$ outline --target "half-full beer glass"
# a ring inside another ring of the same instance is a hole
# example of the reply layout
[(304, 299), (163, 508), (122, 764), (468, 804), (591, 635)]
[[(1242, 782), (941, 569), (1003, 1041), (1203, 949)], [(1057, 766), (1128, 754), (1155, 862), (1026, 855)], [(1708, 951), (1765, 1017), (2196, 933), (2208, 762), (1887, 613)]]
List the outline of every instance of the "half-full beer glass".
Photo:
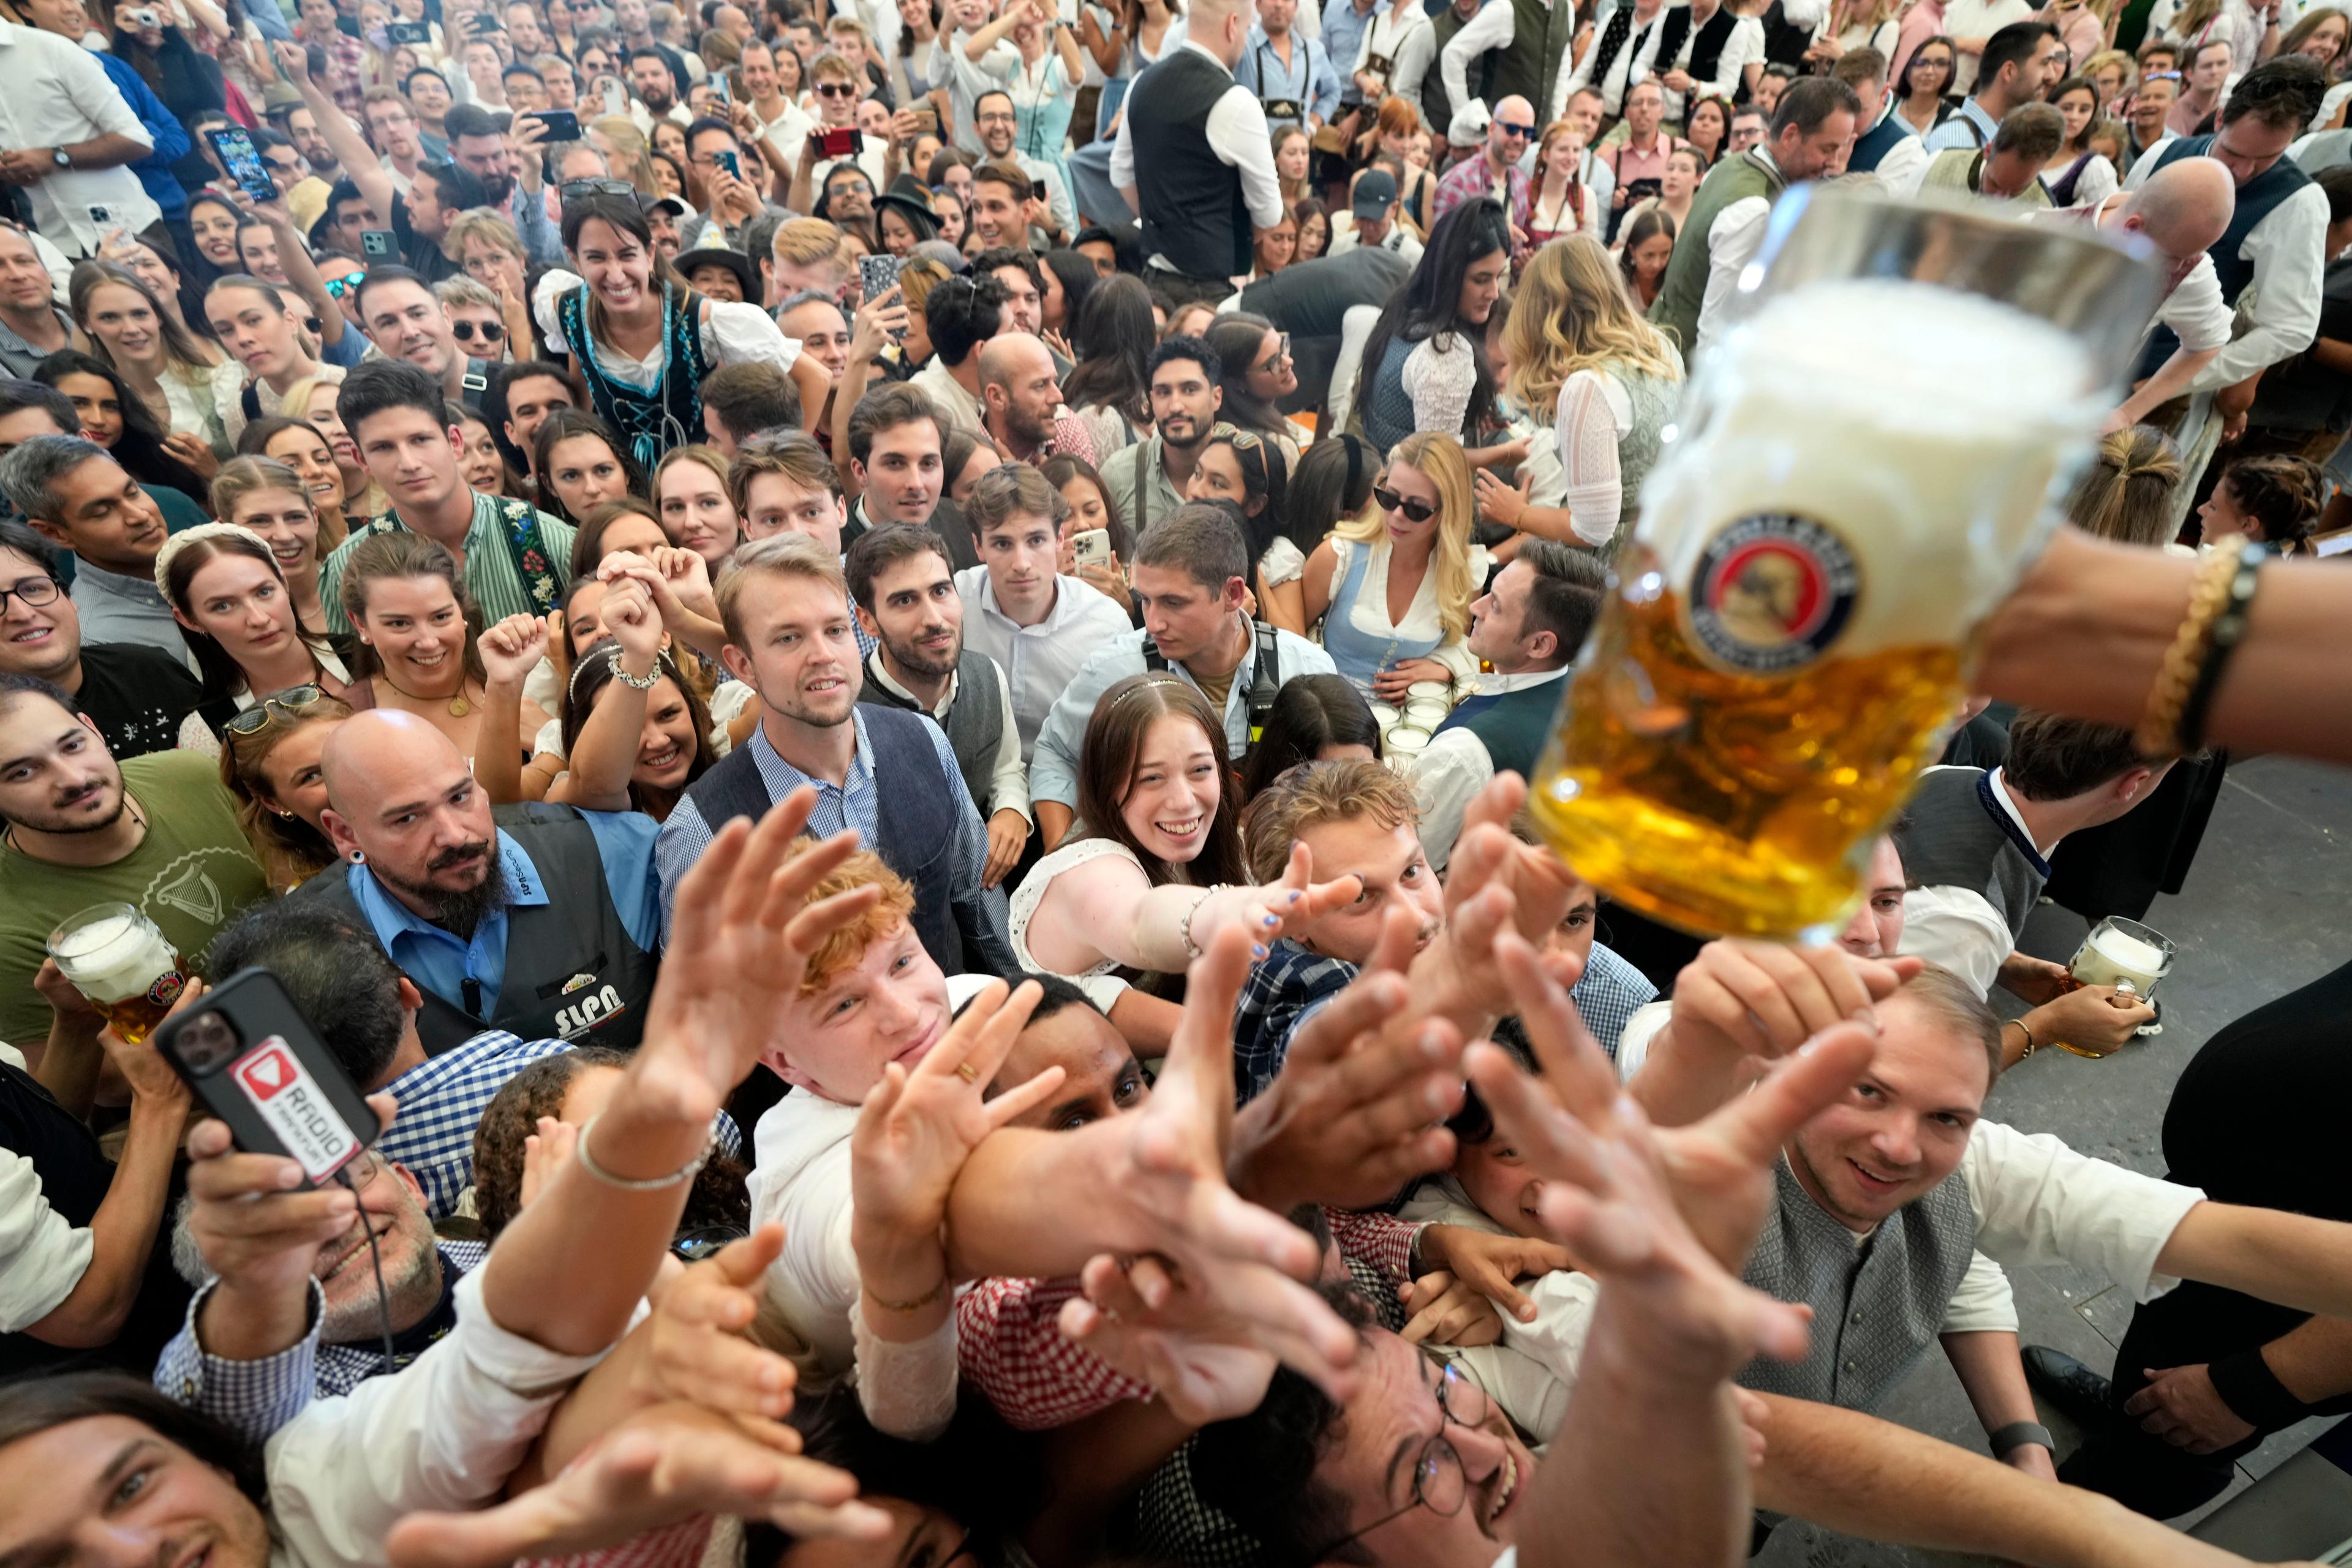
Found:
[(1726, 331), (1710, 340), (1677, 422), (1643, 491), (1638, 527), (1616, 563), (1602, 615), (1570, 682), (1559, 727), (1532, 786), (1534, 812), (1545, 837), (1580, 873), (1617, 900), (1691, 931), (1786, 938), (1835, 928), (1860, 895), (1869, 845), (1904, 802), (1957, 711), (1976, 626), (2008, 591), (2054, 526), (2053, 493), (2083, 458), (2153, 305), (2156, 274), (2140, 251), (1967, 207), (1895, 203), (1850, 191), (1804, 187), (1781, 199)]
[(116, 902), (83, 910), (62, 922), (48, 938), (48, 952), (67, 980), (106, 1016), (119, 1037), (130, 1043), (141, 1043), (169, 1011), (186, 985), (185, 966), (160, 929), (134, 906)]

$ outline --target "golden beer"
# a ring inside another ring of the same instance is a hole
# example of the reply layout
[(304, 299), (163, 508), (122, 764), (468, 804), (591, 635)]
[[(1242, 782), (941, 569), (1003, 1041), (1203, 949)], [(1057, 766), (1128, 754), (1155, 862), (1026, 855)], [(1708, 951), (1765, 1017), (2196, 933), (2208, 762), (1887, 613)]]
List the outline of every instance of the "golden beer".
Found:
[(107, 1018), (120, 1038), (133, 1044), (143, 1042), (185, 990), (187, 967), (157, 926), (134, 906), (110, 903), (83, 910), (63, 921), (49, 937), (48, 952), (65, 978)]
[(1937, 751), (1964, 692), (1971, 637), (2055, 525), (2049, 501), (2088, 447), (2114, 376), (2153, 306), (2146, 263), (2095, 242), (1984, 215), (1799, 189), (1773, 215), (1764, 283), (1745, 317), (1708, 340), (1695, 380), (1643, 490), (1637, 528), (1619, 555), (1599, 621), (1565, 689), (1563, 713), (1529, 791), (1534, 821), (1568, 862), (1612, 900), (1688, 931), (1780, 939), (1832, 935), (1861, 896), (1869, 852)]

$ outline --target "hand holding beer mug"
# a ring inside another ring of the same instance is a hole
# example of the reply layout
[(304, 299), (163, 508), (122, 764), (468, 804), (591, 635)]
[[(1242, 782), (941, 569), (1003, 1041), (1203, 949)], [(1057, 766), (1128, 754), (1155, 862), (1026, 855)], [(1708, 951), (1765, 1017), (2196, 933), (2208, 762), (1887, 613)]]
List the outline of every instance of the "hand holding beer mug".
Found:
[(134, 906), (118, 903), (95, 906), (68, 918), (48, 937), (48, 953), (67, 980), (105, 1016), (116, 1034), (128, 1044), (141, 1044), (177, 1001), (187, 984), (187, 968), (159, 928)]
[(2050, 502), (2083, 458), (2152, 306), (2157, 276), (2137, 250), (1964, 207), (1891, 202), (1851, 190), (1801, 186), (1782, 198), (1733, 310), (1746, 310), (1708, 348), (1642, 496), (1637, 529), (1614, 565), (1610, 597), (1567, 689), (1564, 714), (1530, 792), (1535, 816), (1548, 841), (1589, 880), (1619, 902), (1696, 932), (1829, 940), (1862, 892), (1869, 847), (1906, 800), (1960, 705), (1975, 629), (2040, 549), (2057, 521)]
[[(2128, 1005), (2134, 1001), (2153, 1004), (2152, 991), (2171, 967), (2178, 950), (2170, 941), (2144, 924), (2120, 917), (2107, 916), (2088, 932), (2070, 966), (2072, 977), (2080, 986), (2115, 987), (2116, 1005)], [(2089, 1049), (2062, 1038), (2054, 1042), (2073, 1054), (2098, 1058), (2112, 1052)], [(2142, 1025), (2136, 1032), (2144, 1036), (2161, 1029), (2160, 1013), (2156, 1022)]]

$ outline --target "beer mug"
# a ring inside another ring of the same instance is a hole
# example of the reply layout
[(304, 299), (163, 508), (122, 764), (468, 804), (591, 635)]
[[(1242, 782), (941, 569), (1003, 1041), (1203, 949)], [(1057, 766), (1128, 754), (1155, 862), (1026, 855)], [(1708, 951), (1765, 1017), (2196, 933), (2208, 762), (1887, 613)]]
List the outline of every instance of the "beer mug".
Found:
[(1803, 185), (1781, 198), (1724, 330), (1709, 346), (1642, 493), (1638, 524), (1615, 563), (1601, 615), (1568, 684), (1562, 715), (1530, 789), (1536, 824), (1578, 873), (1619, 902), (1692, 932), (1826, 940), (1862, 894), (1869, 851), (1935, 756), (1962, 698), (1974, 633), (2056, 526), (2053, 500), (2086, 454), (2156, 300), (2147, 247), (2003, 218), (1982, 207), (1896, 203), (1853, 190)]
[(162, 931), (132, 904), (102, 904), (79, 911), (58, 925), (48, 939), (47, 951), (67, 980), (105, 1016), (121, 1039), (140, 1044), (169, 1011), (186, 985), (186, 968)]
[[(2121, 917), (2105, 916), (2088, 932), (2069, 967), (2077, 984), (2129, 987), (2139, 999), (2153, 1003), (2154, 987), (2168, 973), (2177, 953), (2176, 944), (2147, 925)], [(2063, 1041), (2054, 1042), (2074, 1054), (2094, 1057), (2108, 1054), (2080, 1049)], [(2161, 1028), (2160, 1020), (2141, 1026), (2137, 1032), (2145, 1036)]]

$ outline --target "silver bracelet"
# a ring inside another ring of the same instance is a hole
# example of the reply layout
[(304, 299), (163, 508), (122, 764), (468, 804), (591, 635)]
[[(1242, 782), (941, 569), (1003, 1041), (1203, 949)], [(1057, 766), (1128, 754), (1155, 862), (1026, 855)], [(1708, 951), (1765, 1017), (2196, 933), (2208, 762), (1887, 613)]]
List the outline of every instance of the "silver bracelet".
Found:
[(624, 1191), (643, 1192), (661, 1190), (691, 1181), (706, 1164), (711, 1144), (707, 1134), (704, 1149), (681, 1170), (667, 1176), (651, 1179), (632, 1179), (620, 1177), (602, 1168), (590, 1152), (589, 1142), (593, 1129), (601, 1120), (601, 1112), (583, 1125), (575, 1145), (577, 1158), (588, 1173), (603, 1184)]
[(1186, 910), (1179, 924), (1180, 942), (1190, 960), (1198, 960), (1203, 956), (1203, 950), (1196, 944), (1192, 933), (1192, 921), (1201, 908), (1214, 894), (1224, 889), (1225, 885), (1215, 885), (1202, 891)]
[(655, 668), (644, 678), (631, 677), (623, 668), (624, 656), (622, 648), (615, 647), (607, 653), (608, 668), (612, 677), (635, 690), (648, 691), (657, 685), (663, 676), (658, 654)]

